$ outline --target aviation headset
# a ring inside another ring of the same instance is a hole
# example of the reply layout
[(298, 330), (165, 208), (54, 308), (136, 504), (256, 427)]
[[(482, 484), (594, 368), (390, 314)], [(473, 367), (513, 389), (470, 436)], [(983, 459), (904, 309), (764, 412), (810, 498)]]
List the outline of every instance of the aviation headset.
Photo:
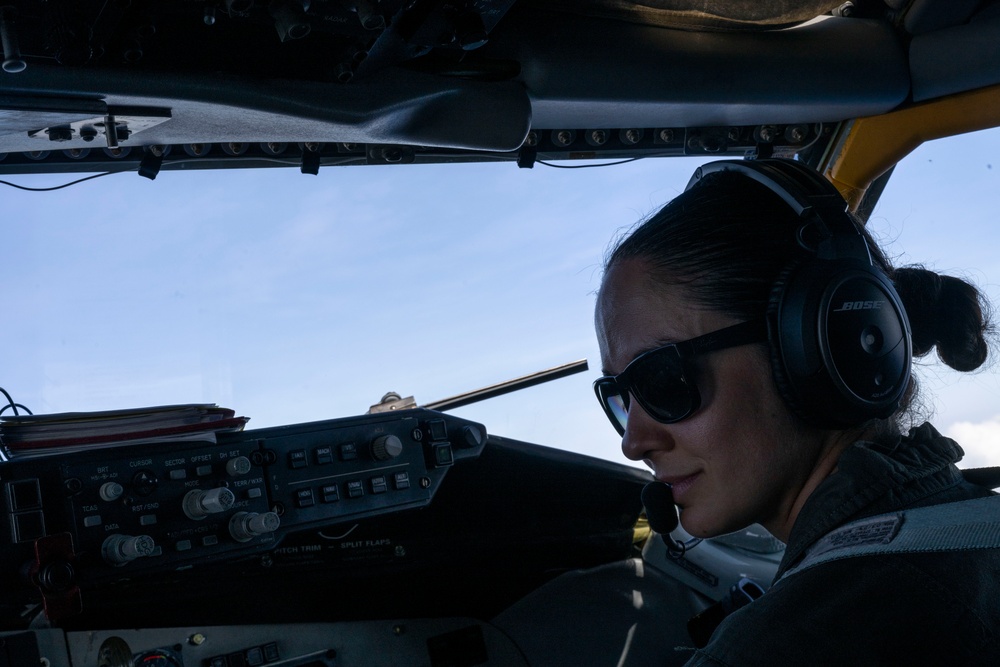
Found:
[(909, 383), (912, 351), (909, 321), (891, 280), (873, 262), (863, 234), (847, 212), (847, 204), (833, 185), (818, 173), (802, 163), (783, 159), (763, 159), (750, 161), (722, 160), (703, 165), (695, 172), (686, 189), (696, 188), (706, 175), (721, 171), (735, 172), (758, 181), (780, 197), (800, 218), (795, 233), (803, 255), (782, 271), (772, 289), (767, 316), (773, 375), (780, 395), (794, 411), (809, 422), (823, 428), (853, 427), (873, 418), (888, 418), (897, 408)]

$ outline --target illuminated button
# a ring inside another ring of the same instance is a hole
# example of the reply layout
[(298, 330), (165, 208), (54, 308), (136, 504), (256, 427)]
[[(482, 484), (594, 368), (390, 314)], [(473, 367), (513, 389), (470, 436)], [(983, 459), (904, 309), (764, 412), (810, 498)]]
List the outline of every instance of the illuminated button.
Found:
[(86, 527), (96, 527), (102, 525), (102, 520), (101, 516), (97, 515), (85, 516), (83, 520), (83, 525)]
[(359, 480), (353, 480), (346, 483), (347, 494), (349, 498), (353, 498), (362, 497), (364, 494), (364, 488), (363, 483)]
[(433, 452), (435, 465), (439, 467), (448, 466), (452, 465), (454, 460), (451, 445), (447, 443), (443, 444), (433, 445)]
[(384, 493), (388, 490), (386, 478), (383, 476), (378, 476), (371, 479), (372, 492), (376, 494)]
[(340, 500), (339, 490), (337, 484), (330, 484), (322, 487), (321, 492), (322, 502), (326, 503), (335, 502)]
[(262, 495), (262, 491), (259, 487), (255, 487), (247, 490), (246, 494), (247, 498), (252, 499), (260, 498)]
[(393, 474), (393, 479), (394, 487), (398, 490), (406, 489), (410, 487), (410, 482), (409, 477), (407, 472), (398, 472)]
[(154, 525), (157, 523), (157, 519), (156, 515), (148, 514), (150, 515), (143, 515), (139, 517), (139, 525), (144, 526)]
[(315, 502), (312, 489), (304, 489), (296, 492), (296, 503), (298, 507), (302, 508), (314, 506)]
[(185, 469), (173, 469), (168, 471), (168, 479), (175, 481), (183, 480), (187, 478), (187, 473)]
[(331, 447), (322, 447), (315, 450), (315, 462), (320, 465), (333, 463), (333, 452)]
[(341, 461), (349, 461), (357, 459), (357, 447), (355, 443), (340, 444), (338, 448), (339, 457)]
[(308, 464), (305, 450), (297, 450), (295, 451), (289, 452), (288, 457), (289, 466), (293, 469), (305, 468)]

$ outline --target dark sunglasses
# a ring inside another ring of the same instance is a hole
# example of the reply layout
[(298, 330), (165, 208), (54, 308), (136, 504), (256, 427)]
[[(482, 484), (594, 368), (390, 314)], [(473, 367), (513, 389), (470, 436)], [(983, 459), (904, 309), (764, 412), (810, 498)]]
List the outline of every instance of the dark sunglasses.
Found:
[(619, 375), (601, 377), (594, 382), (594, 389), (598, 399), (611, 422), (621, 436), (625, 433), (631, 397), (635, 398), (645, 411), (658, 422), (668, 424), (680, 421), (690, 416), (700, 407), (701, 397), (691, 375), (690, 360), (705, 353), (767, 340), (767, 326), (764, 318), (734, 325), (688, 340), (663, 346), (646, 352), (633, 359)]

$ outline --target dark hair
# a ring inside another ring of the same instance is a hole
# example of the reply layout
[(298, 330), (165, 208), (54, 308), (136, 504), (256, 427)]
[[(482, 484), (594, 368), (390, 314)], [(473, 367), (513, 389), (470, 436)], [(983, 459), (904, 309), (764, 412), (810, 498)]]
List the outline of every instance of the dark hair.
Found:
[[(806, 254), (794, 238), (801, 223), (794, 211), (772, 190), (741, 174), (722, 172), (708, 175), (700, 184), (676, 197), (651, 217), (639, 223), (613, 246), (605, 260), (605, 273), (618, 262), (630, 258), (642, 259), (651, 267), (651, 279), (661, 284), (682, 286), (697, 304), (744, 321), (766, 313), (773, 289), (785, 271)], [(983, 294), (974, 286), (958, 278), (942, 276), (916, 265), (894, 270), (883, 251), (862, 224), (854, 220), (867, 242), (872, 259), (893, 281), (911, 322), (914, 356), (923, 356), (936, 348), (943, 363), (960, 371), (972, 371), (984, 363), (988, 354), (989, 305)], [(913, 380), (896, 415), (906, 415), (916, 393)]]

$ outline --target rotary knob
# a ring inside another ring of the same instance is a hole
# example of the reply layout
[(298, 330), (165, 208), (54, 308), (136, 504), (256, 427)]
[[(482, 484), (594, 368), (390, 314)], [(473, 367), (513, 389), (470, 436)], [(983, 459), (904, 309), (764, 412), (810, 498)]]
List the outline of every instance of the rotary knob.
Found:
[(225, 468), (228, 475), (232, 477), (239, 477), (245, 475), (251, 471), (251, 462), (249, 458), (245, 456), (238, 456), (227, 461)]
[(138, 558), (152, 555), (155, 549), (155, 544), (152, 538), (146, 535), (134, 536), (115, 534), (107, 537), (102, 546), (102, 556), (109, 565), (122, 566)]
[(371, 446), (371, 452), (374, 458), (379, 461), (386, 461), (396, 458), (402, 453), (403, 447), (401, 440), (396, 435), (382, 435), (374, 441)]
[(280, 524), (280, 517), (274, 512), (257, 513), (251, 512), (238, 512), (230, 519), (229, 526), (230, 535), (238, 542), (247, 542), (258, 536), (276, 531)]
[(122, 485), (116, 482), (106, 482), (99, 488), (99, 495), (102, 500), (109, 502), (119, 499), (124, 494), (124, 489)]
[(236, 499), (232, 491), (224, 487), (219, 487), (205, 491), (197, 489), (189, 491), (183, 498), (183, 511), (188, 518), (195, 520), (200, 520), (211, 514), (221, 513), (233, 507)]

